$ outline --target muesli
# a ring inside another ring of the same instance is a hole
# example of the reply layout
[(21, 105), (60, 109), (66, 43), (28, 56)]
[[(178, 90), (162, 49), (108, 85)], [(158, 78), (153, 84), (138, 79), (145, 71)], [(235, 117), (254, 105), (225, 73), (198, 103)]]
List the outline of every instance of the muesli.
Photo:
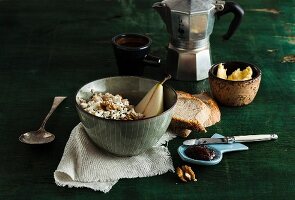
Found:
[(107, 119), (124, 120), (135, 120), (144, 118), (144, 114), (138, 113), (134, 110), (134, 105), (130, 105), (129, 100), (124, 98), (120, 95), (118, 94), (114, 95), (110, 93), (107, 93), (95, 92), (91, 90), (92, 95), (89, 99), (79, 98), (79, 103), (82, 108), (87, 112), (96, 116), (99, 117)]

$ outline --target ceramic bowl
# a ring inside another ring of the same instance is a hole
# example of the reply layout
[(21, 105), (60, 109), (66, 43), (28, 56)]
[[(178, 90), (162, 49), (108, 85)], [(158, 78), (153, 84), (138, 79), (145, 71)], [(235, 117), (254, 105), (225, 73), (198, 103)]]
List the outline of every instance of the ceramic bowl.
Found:
[(119, 76), (117, 77), (112, 77), (100, 79), (89, 83), (85, 85), (80, 89), (78, 91), (76, 95), (76, 108), (81, 121), (89, 137), (94, 143), (98, 147), (118, 156), (131, 156), (140, 154), (154, 146), (166, 131), (171, 121), (173, 109), (177, 100), (177, 95), (174, 89), (164, 85), (164, 112), (157, 116), (133, 121), (106, 119), (95, 116), (83, 110), (79, 103), (79, 98), (90, 98), (92, 89), (96, 92), (100, 92), (104, 93), (108, 92), (114, 95), (119, 94), (128, 99), (132, 105), (136, 105), (145, 95), (158, 81), (140, 77), (130, 76)]
[(242, 70), (249, 66), (251, 67), (253, 72), (252, 79), (248, 80), (241, 81), (237, 81), (225, 80), (217, 77), (217, 70), (220, 63), (213, 65), (209, 71), (209, 82), (212, 96), (221, 104), (227, 106), (242, 106), (250, 104), (254, 99), (258, 91), (260, 85), (261, 77), (261, 71), (259, 68), (252, 64), (244, 62), (239, 62), (228, 62), (222, 63), (227, 71), (227, 75), (229, 75), (238, 68)]

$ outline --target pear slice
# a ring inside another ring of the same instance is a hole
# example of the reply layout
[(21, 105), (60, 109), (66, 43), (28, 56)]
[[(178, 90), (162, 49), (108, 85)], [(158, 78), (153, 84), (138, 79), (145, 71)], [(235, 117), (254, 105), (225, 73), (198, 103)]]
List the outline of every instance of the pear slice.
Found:
[(156, 87), (152, 96), (150, 100), (146, 106), (146, 107), (143, 114), (144, 114), (145, 118), (154, 116), (158, 115), (163, 112), (164, 108), (163, 90), (163, 86), (160, 84), (156, 84)]
[(148, 104), (156, 89), (158, 85), (159, 84), (157, 84), (153, 86), (144, 97), (136, 106), (135, 109), (136, 112), (141, 113), (143, 114)]
[(139, 102), (137, 106), (136, 104), (135, 111), (141, 113), (146, 117), (144, 118), (152, 117), (158, 115), (164, 111), (164, 102), (163, 87), (163, 83), (172, 77), (169, 74), (162, 82), (158, 83), (149, 90), (148, 92), (140, 102)]

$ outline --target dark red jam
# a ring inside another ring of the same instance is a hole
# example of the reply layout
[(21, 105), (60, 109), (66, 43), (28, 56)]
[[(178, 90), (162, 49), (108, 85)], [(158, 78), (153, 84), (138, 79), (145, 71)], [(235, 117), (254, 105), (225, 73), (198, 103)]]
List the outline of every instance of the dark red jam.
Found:
[(200, 145), (192, 145), (194, 146), (190, 146), (185, 150), (185, 154), (189, 157), (196, 160), (204, 160), (209, 161), (213, 159), (214, 159), (215, 155), (216, 155), (214, 150), (211, 149), (206, 146)]

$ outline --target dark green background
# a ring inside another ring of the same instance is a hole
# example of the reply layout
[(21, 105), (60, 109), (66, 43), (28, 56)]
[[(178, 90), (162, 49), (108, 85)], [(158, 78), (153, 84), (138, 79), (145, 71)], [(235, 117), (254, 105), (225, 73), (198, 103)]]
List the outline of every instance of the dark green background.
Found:
[[(72, 129), (79, 121), (74, 106), (74, 93), (85, 83), (104, 77), (118, 75), (110, 42), (111, 37), (122, 32), (135, 32), (149, 35), (153, 40), (152, 52), (165, 60), (168, 37), (164, 25), (159, 16), (150, 6), (157, 0), (9, 0), (0, 0), (0, 7), (0, 127), (0, 199), (160, 199), (293, 199), (295, 195), (295, 162), (294, 131), (295, 109), (294, 105), (295, 83), (294, 63), (282, 62), (284, 56), (295, 55), (295, 0), (282, 1), (274, 0), (249, 1), (243, 0), (236, 1), (245, 9), (245, 15), (241, 25), (236, 33), (230, 40), (225, 42), (221, 38), (226, 31), (232, 16), (228, 15), (216, 21), (211, 39), (212, 55), (214, 63), (232, 60), (247, 61), (258, 65), (263, 72), (261, 86), (257, 96), (253, 103), (245, 107), (238, 108), (220, 107), (222, 112), (222, 121), (215, 126), (208, 128), (208, 132), (202, 136), (209, 137), (216, 132), (225, 135), (278, 133), (279, 137), (277, 141), (247, 144), (250, 150), (242, 152), (227, 153), (219, 165), (208, 167), (192, 166), (198, 177), (198, 182), (183, 184), (170, 172), (156, 177), (120, 180), (108, 194), (87, 189), (62, 188), (55, 185), (53, 175), (62, 155), (64, 147)], [(54, 96), (63, 95), (68, 97), (49, 120), (46, 128), (56, 134), (56, 139), (52, 144), (40, 146), (29, 146), (18, 142), (18, 136), (25, 131), (37, 129), (49, 109)], [(168, 84), (179, 90), (195, 93), (208, 89), (208, 81), (196, 82), (169, 81)], [(182, 143), (183, 139), (178, 138), (168, 143), (175, 167), (184, 164), (177, 155), (176, 149)], [(160, 68), (146, 68), (145, 76), (159, 80), (163, 78)], [(201, 136), (194, 132), (190, 137)]]

